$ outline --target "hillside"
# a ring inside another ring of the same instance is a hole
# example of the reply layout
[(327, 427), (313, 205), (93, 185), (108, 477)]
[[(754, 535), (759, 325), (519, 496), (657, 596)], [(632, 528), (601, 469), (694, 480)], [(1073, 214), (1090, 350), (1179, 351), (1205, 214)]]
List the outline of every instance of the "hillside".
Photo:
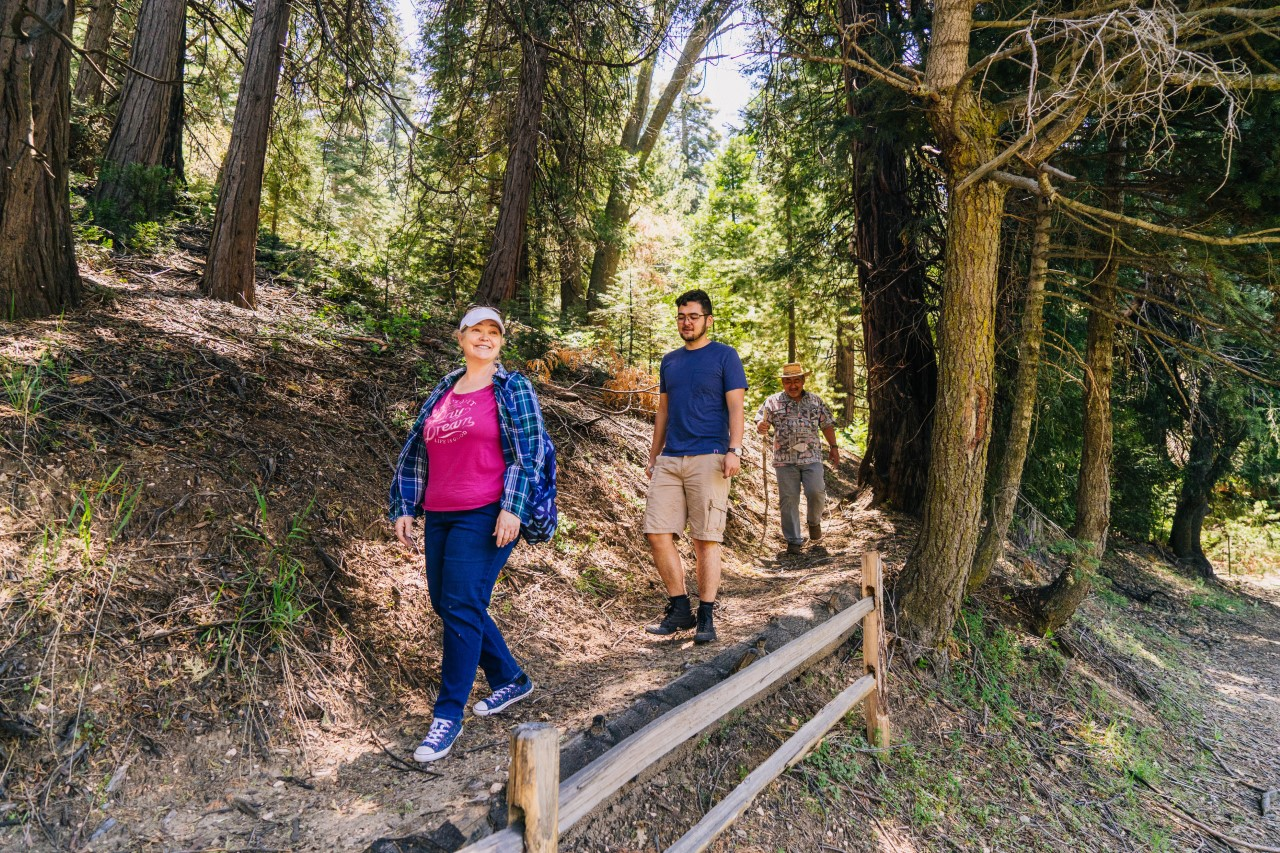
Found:
[[(540, 689), (513, 717), (471, 720), (455, 755), (425, 771), (404, 762), (429, 722), (440, 638), (417, 559), (399, 550), (383, 517), (389, 469), (421, 396), (457, 357), (443, 320), (389, 334), (350, 324), (335, 307), (284, 284), (263, 283), (256, 313), (195, 297), (196, 259), (180, 254), (87, 272), (92, 294), (83, 310), (50, 320), (0, 325), (6, 396), (1, 402), (0, 553), (6, 583), (0, 593), (0, 848), (124, 850), (449, 850), (504, 812), (506, 734), (511, 723), (536, 718), (561, 726), (567, 744), (604, 749), (632, 721), (673, 699), (662, 688), (686, 674), (708, 683), (763, 632), (770, 643), (820, 617), (859, 576), (859, 552), (877, 546), (894, 571), (911, 547), (912, 525), (852, 497), (833, 502), (825, 547), (796, 560), (780, 558), (776, 524), (760, 543), (763, 498), (758, 447), (750, 444), (730, 523), (719, 643), (707, 648), (649, 638), (640, 629), (664, 603), (638, 528), (649, 423), (604, 405), (601, 373), (561, 366), (538, 389), (560, 451), (562, 532), (549, 547), (519, 546), (495, 593), (493, 613)], [(1104, 565), (1102, 588), (1069, 629), (1047, 643), (1020, 633), (1006, 592), (1053, 570), (1048, 548), (1004, 564), (1009, 576), (965, 611), (949, 672), (935, 674), (895, 660), (889, 684), (896, 745), (883, 755), (869, 750), (852, 723), (781, 781), (722, 842), (722, 850), (1225, 849), (1194, 817), (1249, 850), (1280, 847), (1280, 810), (1261, 816), (1258, 791), (1280, 786), (1280, 628), (1275, 572), (1226, 589), (1187, 582), (1147, 548), (1126, 547)], [(662, 849), (861, 667), (851, 648), (729, 723), (645, 784), (583, 823), (562, 845), (579, 851)], [(836, 497), (853, 493), (851, 464), (828, 486)]]

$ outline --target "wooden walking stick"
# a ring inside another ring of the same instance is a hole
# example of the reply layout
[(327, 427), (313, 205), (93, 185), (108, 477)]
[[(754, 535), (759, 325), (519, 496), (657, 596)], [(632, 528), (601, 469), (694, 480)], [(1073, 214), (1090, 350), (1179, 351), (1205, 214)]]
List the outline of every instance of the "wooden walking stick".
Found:
[(762, 553), (767, 539), (767, 529), (769, 509), (768, 460), (768, 451), (769, 439), (767, 433), (762, 438), (761, 452), (762, 456), (762, 479), (764, 494), (764, 511), (762, 517), (762, 530), (760, 538), (760, 548)]

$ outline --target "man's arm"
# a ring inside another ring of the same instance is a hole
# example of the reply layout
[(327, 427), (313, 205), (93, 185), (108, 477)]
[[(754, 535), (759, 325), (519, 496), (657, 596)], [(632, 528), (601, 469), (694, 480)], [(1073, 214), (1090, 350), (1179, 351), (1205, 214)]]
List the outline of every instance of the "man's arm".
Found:
[(832, 465), (838, 465), (840, 460), (839, 451), (835, 430), (833, 426), (822, 427), (822, 432), (826, 439), (829, 449), (829, 457)]
[(769, 411), (768, 404), (768, 398), (761, 404), (754, 420), (758, 431), (761, 435), (766, 435), (770, 427)]
[[(729, 418), (729, 446), (741, 449), (745, 430), (745, 388), (738, 388), (726, 392), (725, 397)], [(737, 453), (726, 453), (724, 463), (724, 477), (729, 478), (735, 476), (741, 468), (741, 456)]]
[(835, 429), (835, 420), (828, 406), (820, 398), (816, 398), (820, 410), (819, 421), (821, 430), (827, 441), (830, 461), (833, 466), (839, 465), (839, 451)]
[(648, 465), (647, 473), (651, 478), (654, 465), (664, 446), (668, 419), (668, 397), (667, 393), (660, 393), (659, 402), (655, 418)]

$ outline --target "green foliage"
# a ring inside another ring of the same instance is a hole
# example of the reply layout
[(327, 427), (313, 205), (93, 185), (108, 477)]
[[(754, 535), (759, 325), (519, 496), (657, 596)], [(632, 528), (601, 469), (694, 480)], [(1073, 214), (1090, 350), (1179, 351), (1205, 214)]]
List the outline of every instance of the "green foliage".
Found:
[(99, 185), (115, 185), (118, 189), (113, 193), (91, 199), (89, 205), (94, 224), (113, 235), (120, 245), (132, 251), (143, 253), (157, 248), (161, 222), (165, 221), (173, 209), (176, 199), (172, 171), (162, 166), (146, 166), (135, 163), (122, 165), (111, 162), (102, 162), (98, 177)]
[(273, 534), (267, 497), (254, 487), (255, 502), (253, 519), (250, 524), (237, 524), (232, 559), (239, 564), (240, 571), (233, 581), (220, 586), (216, 599), (229, 605), (234, 615), (226, 624), (210, 630), (206, 636), (214, 642), (217, 653), (229, 660), (230, 653), (246, 641), (257, 639), (278, 643), (288, 640), (304, 618), (317, 604), (312, 600), (304, 564), (298, 553), (311, 534), (305, 524), (314, 504), (310, 503), (298, 514), (285, 520)]

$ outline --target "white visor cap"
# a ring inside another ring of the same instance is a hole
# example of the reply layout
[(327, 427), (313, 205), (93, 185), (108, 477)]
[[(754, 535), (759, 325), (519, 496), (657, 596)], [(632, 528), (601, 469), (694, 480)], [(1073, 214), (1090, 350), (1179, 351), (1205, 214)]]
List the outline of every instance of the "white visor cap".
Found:
[(505, 326), (499, 312), (493, 308), (485, 306), (479, 306), (468, 310), (459, 322), (459, 332), (484, 320), (493, 320), (498, 326), (501, 332), (505, 337)]

